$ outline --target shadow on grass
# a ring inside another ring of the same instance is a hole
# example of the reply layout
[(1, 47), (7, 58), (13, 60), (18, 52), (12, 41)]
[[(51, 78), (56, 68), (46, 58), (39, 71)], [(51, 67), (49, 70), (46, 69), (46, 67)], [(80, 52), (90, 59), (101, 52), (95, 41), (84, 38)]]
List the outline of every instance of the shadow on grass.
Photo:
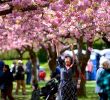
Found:
[(86, 97), (79, 97), (78, 100), (98, 100), (98, 96), (95, 92), (95, 81), (87, 81), (86, 86)]
[[(86, 91), (87, 96), (85, 97), (79, 97), (78, 100), (98, 100), (98, 96), (95, 92), (95, 81), (87, 81), (86, 85), (86, 89), (87, 93)], [(26, 95), (22, 95), (22, 93), (21, 88), (17, 96), (15, 93), (16, 84), (14, 81), (13, 97), (14, 95), (15, 100), (30, 100), (32, 91), (32, 89), (31, 85), (26, 85)], [(39, 83), (41, 88), (42, 87), (45, 85), (45, 84), (46, 83), (42, 81)], [(42, 98), (41, 100), (43, 100)], [(1, 100), (1, 99), (0, 98), (0, 100)]]
[(32, 91), (32, 87), (29, 85), (27, 86), (26, 87), (26, 94), (24, 95), (22, 94), (22, 90), (20, 88), (18, 95), (15, 94), (15, 87), (14, 85), (13, 95), (15, 99), (16, 100), (30, 100)]
[[(22, 89), (20, 89), (18, 95), (15, 94), (16, 84), (16, 82), (14, 82), (13, 86), (14, 84), (13, 95), (15, 99), (16, 100), (30, 100), (31, 98), (32, 90), (32, 86), (30, 85), (26, 85), (26, 95), (22, 95)], [(39, 82), (39, 87), (43, 87), (44, 86), (46, 82), (42, 81)], [(41, 100), (43, 100), (42, 98)]]

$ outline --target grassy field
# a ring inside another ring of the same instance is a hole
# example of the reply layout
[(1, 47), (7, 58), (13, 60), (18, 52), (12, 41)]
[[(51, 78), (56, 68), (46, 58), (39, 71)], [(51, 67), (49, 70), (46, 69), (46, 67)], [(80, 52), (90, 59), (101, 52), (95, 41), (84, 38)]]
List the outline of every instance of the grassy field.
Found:
[[(78, 98), (78, 100), (98, 100), (98, 96), (95, 92), (95, 81), (87, 81), (86, 87), (87, 95), (86, 97)], [(16, 100), (30, 100), (32, 91), (32, 87), (29, 85), (26, 86), (26, 95), (22, 95), (22, 91), (20, 90), (18, 95), (15, 94), (15, 90), (16, 84), (15, 82), (14, 85), (13, 95), (15, 99)], [(43, 87), (45, 83), (45, 82), (42, 81), (39, 83), (41, 88), (42, 87)]]
[(84, 97), (77, 99), (80, 100), (98, 100), (98, 96), (95, 92), (95, 81), (87, 81), (86, 86), (86, 97), (82, 98)]
[[(86, 86), (87, 96), (82, 98), (78, 98), (78, 100), (98, 100), (98, 96), (95, 92), (95, 81), (87, 81)], [(26, 95), (22, 95), (22, 91), (20, 90), (18, 95), (15, 94), (16, 83), (14, 81), (13, 97), (14, 95), (15, 100), (30, 100), (31, 97), (32, 89), (31, 85), (26, 85)], [(50, 74), (49, 68), (47, 63), (43, 64), (41, 64), (41, 68), (45, 69), (46, 73), (46, 80), (49, 80)], [(41, 81), (40, 83), (39, 81), (39, 86), (42, 87), (45, 85), (45, 82)], [(11, 65), (12, 64), (12, 60), (6, 60), (5, 63)], [(26, 62), (26, 60), (23, 60), (24, 65)]]

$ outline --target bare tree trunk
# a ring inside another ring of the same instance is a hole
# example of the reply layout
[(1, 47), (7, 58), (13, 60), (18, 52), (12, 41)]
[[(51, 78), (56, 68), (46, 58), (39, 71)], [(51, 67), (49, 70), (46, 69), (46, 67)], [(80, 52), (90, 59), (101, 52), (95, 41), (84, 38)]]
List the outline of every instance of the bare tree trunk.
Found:
[(54, 72), (56, 68), (56, 64), (57, 54), (56, 47), (53, 43), (52, 46), (50, 42), (48, 45), (48, 50), (49, 58), (48, 62), (50, 70), (53, 72)]
[(48, 48), (47, 48), (42, 44), (40, 44), (43, 49), (45, 49), (48, 55), (48, 61), (49, 67), (52, 73), (53, 72), (54, 72), (56, 68), (56, 65), (57, 53), (55, 44), (53, 44), (50, 42), (48, 42)]
[(81, 38), (77, 40), (78, 56), (78, 62), (79, 62), (78, 66), (80, 66), (81, 72), (81, 84), (79, 85), (81, 85), (79, 90), (78, 91), (78, 95), (81, 96), (86, 96), (86, 86), (85, 88), (86, 81), (85, 70), (87, 63), (87, 62), (90, 57), (90, 51), (88, 50), (88, 46), (92, 47), (92, 42), (87, 41), (87, 47), (86, 54), (82, 54), (83, 38), (82, 36)]
[(80, 62), (81, 74), (81, 80), (80, 89), (78, 91), (78, 95), (81, 96), (86, 96), (86, 86), (85, 88), (86, 81), (85, 68), (87, 64), (88, 59), (87, 59), (85, 55), (82, 55), (81, 59), (82, 58), (81, 60), (80, 58)]
[(37, 76), (37, 72), (36, 63), (37, 61), (35, 52), (31, 49), (30, 48), (29, 53), (30, 57), (32, 61), (33, 66), (32, 69), (32, 82), (33, 84), (38, 82)]

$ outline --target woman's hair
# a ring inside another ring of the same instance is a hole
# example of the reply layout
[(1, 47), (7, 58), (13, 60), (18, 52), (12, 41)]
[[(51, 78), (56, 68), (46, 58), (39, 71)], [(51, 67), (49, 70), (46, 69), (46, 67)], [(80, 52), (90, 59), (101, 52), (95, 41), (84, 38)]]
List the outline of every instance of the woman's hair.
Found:
[(70, 58), (71, 64), (73, 63), (73, 57), (69, 55), (66, 55), (65, 58)]
[(100, 58), (100, 66), (98, 67), (104, 67), (105, 63), (109, 64), (109, 60), (103, 56)]

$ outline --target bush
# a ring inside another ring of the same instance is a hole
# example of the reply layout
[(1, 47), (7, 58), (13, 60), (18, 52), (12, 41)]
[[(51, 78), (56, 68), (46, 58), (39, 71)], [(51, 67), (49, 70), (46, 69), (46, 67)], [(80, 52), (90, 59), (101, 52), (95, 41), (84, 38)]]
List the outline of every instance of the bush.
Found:
[(29, 54), (30, 53), (26, 51), (23, 55), (23, 59), (26, 59), (30, 57)]
[(106, 48), (106, 44), (101, 40), (97, 40), (99, 41), (95, 41), (93, 44), (93, 48), (97, 49), (101, 49), (99, 50)]
[(19, 58), (19, 55), (16, 50), (10, 50), (12, 51), (8, 51), (1, 53), (0, 54), (0, 59), (9, 60), (15, 59)]
[[(19, 59), (20, 57), (20, 56), (16, 50), (10, 50), (12, 51), (8, 51), (1, 53), (0, 54), (0, 59), (9, 60)], [(21, 59), (25, 59), (29, 58), (29, 54), (30, 53), (26, 52), (23, 54), (23, 58)]]

